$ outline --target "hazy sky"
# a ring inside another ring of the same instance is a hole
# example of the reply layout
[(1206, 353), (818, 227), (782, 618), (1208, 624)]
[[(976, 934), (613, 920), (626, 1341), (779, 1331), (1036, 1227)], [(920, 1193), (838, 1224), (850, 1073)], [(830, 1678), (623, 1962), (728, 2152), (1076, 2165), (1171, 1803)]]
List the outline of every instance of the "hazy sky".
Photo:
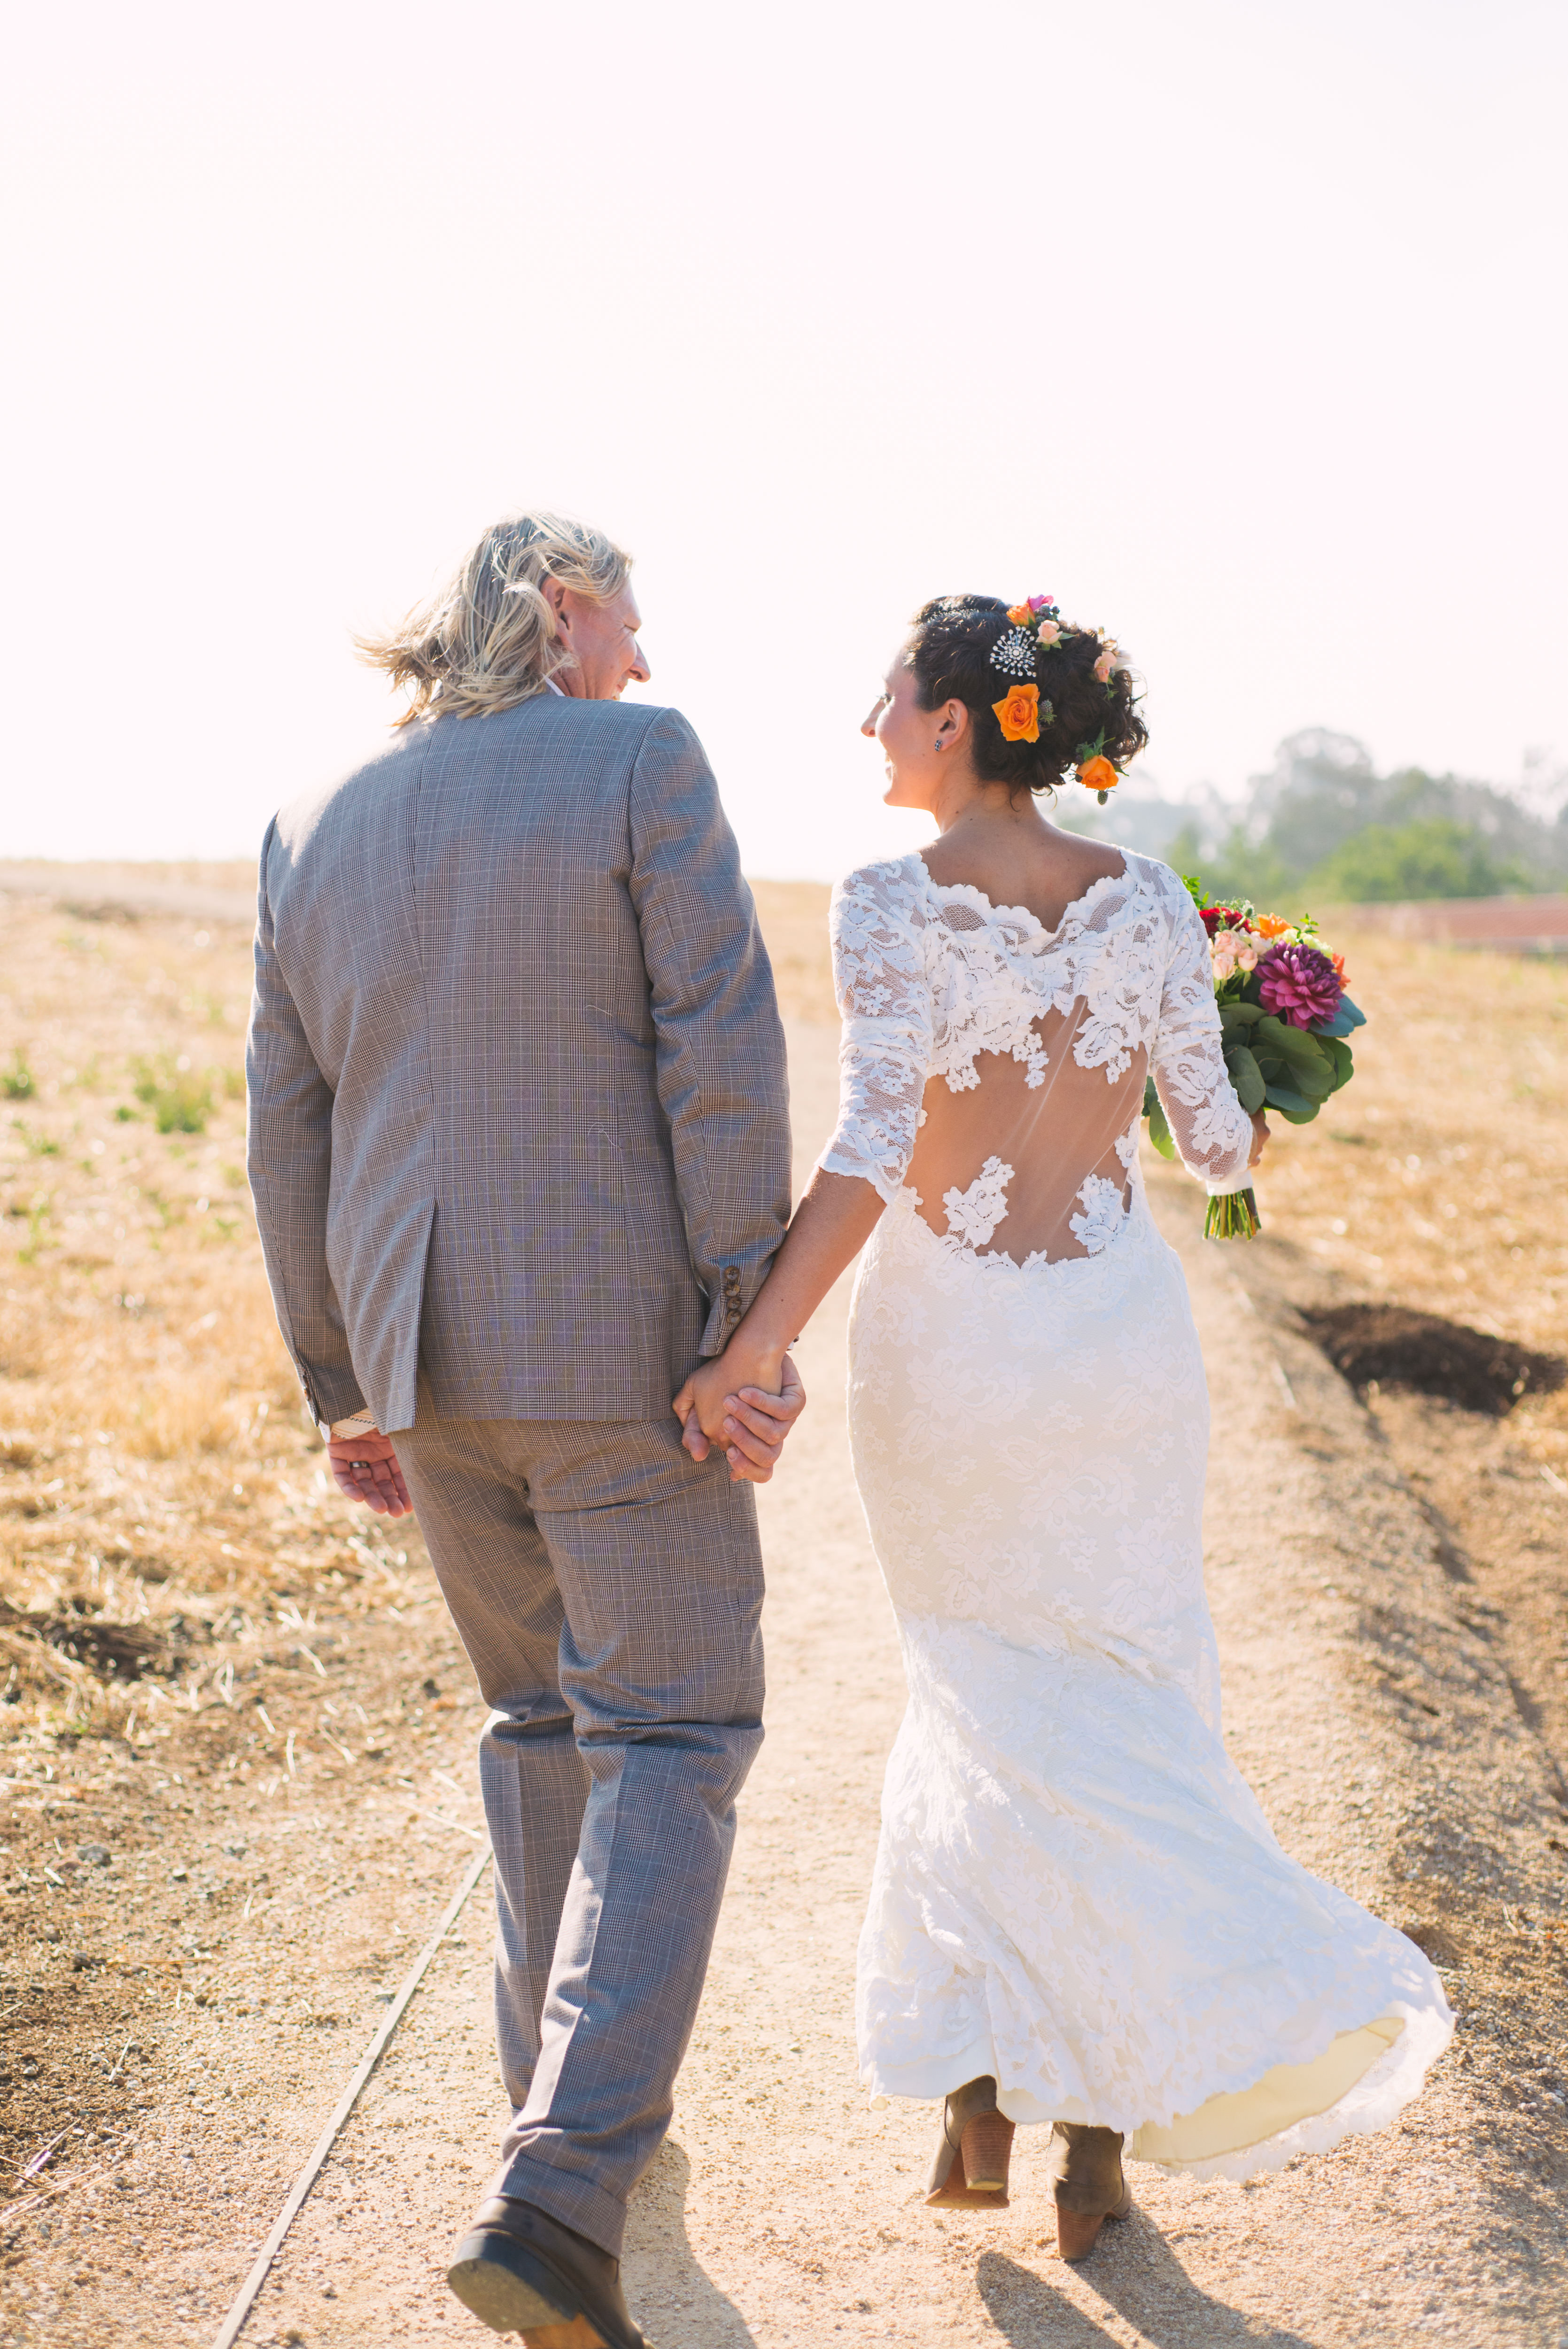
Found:
[(598, 520), (634, 550), (655, 698), (685, 708), (707, 740), (752, 871), (824, 876), (919, 836), (879, 808), (880, 768), (855, 730), (906, 614), (929, 593), (1053, 591), (1069, 616), (1111, 627), (1147, 676), (1152, 776), (1233, 792), (1289, 730), (1323, 722), (1363, 736), (1378, 758), (1511, 781), (1529, 745), (1565, 750), (1562, 125), (1568, 15), (1529, 0), (1182, 0), (1080, 5), (810, 0), (784, 8), (272, 0), (266, 8), (87, 3), (17, 19), (7, 39), (6, 637), (14, 664), (0, 854), (248, 854), (277, 802), (374, 750), (392, 705), (347, 640), (418, 599), (498, 511), (546, 499)]

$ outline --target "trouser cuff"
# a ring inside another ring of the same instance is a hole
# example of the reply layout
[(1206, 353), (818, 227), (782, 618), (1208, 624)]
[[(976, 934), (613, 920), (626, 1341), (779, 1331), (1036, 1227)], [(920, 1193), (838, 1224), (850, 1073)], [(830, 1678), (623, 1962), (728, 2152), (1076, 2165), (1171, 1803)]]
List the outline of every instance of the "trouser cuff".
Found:
[(592, 2240), (614, 2259), (621, 2257), (626, 2220), (625, 2204), (593, 2183), (523, 2151), (504, 2164), (490, 2191), (529, 2203)]

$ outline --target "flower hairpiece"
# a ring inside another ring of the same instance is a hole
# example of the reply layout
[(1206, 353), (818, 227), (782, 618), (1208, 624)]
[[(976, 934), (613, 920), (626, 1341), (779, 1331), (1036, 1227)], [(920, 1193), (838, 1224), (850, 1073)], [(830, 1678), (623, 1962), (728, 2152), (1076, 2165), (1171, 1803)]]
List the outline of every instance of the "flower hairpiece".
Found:
[(1077, 778), (1084, 787), (1096, 792), (1099, 804), (1105, 804), (1110, 792), (1120, 781), (1119, 772), (1110, 759), (1104, 755), (1105, 730), (1103, 726), (1093, 742), (1079, 743), (1074, 754)]
[(1062, 634), (1059, 613), (1053, 598), (1037, 595), (1007, 610), (1008, 626), (991, 650), (989, 663), (1009, 678), (1033, 678), (1038, 649), (1052, 647)]
[(1038, 686), (1032, 682), (1014, 686), (992, 707), (1005, 740), (1038, 742), (1042, 716), (1048, 724), (1053, 717), (1050, 702), (1040, 705)]
[[(1037, 741), (1041, 721), (1050, 722), (1053, 713), (1050, 702), (1040, 703), (1036, 678), (1038, 652), (1058, 648), (1064, 633), (1058, 608), (1052, 596), (1034, 595), (1006, 611), (1007, 625), (991, 650), (988, 662), (1005, 677), (1017, 681), (992, 706), (1005, 740)], [(1103, 726), (1094, 741), (1080, 744), (1074, 754), (1078, 780), (1104, 803), (1121, 778), (1116, 765), (1104, 753), (1105, 730)], [(1114, 670), (1124, 666), (1115, 639), (1097, 631), (1099, 648), (1092, 671), (1099, 684), (1108, 686)]]

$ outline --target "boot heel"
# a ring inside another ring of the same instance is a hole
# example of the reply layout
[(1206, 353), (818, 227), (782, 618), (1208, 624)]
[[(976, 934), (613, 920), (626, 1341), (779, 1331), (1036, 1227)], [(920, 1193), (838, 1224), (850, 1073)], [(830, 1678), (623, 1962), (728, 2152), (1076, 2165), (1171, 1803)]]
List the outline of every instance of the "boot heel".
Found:
[(964, 2129), (960, 2145), (965, 2183), (970, 2191), (1007, 2192), (1010, 2150), (1016, 2126), (997, 2109), (974, 2116)]
[(944, 2099), (942, 2128), (924, 2197), (928, 2208), (1006, 2209), (1008, 2158), (1015, 2127), (997, 2109), (995, 2079), (985, 2075), (970, 2081)]

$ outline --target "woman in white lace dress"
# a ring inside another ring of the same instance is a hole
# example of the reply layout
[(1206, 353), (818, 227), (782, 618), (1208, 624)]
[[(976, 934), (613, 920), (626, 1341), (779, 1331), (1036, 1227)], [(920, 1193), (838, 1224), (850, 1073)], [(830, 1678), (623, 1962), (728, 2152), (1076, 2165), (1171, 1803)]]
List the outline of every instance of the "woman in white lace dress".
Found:
[(687, 1382), (676, 1409), (720, 1436), (746, 1384), (774, 1388), (785, 1348), (864, 1243), (851, 1328), (851, 1428), (856, 1475), (903, 1640), (910, 1702), (887, 1769), (880, 1850), (859, 1954), (858, 2022), (863, 2075), (872, 2094), (945, 2100), (929, 2199), (1002, 2205), (1014, 2125), (1047, 2126), (1061, 2251), (1078, 2258), (1128, 2203), (1120, 2154), (1205, 2176), (1244, 2177), (1389, 2121), (1414, 2095), (1453, 2027), (1439, 1982), (1414, 1944), (1288, 1858), (1225, 1753), (1199, 1536), (1209, 1423), (1204, 1376), (1181, 1270), (1148, 1213), (1137, 1158), (1145, 1077), (1151, 1073), (1185, 1166), (1215, 1188), (1236, 1187), (1264, 1143), (1225, 1074), (1203, 927), (1181, 882), (1159, 862), (1064, 833), (1043, 820), (1034, 797), (1076, 766), (1106, 781), (1145, 739), (1130, 677), (1112, 645), (1042, 610), (961, 596), (924, 606), (866, 725), (885, 751), (889, 803), (930, 810), (940, 835), (927, 851), (861, 868), (835, 891), (830, 926), (842, 1026), (841, 1118), (770, 1276), (723, 1355)]

